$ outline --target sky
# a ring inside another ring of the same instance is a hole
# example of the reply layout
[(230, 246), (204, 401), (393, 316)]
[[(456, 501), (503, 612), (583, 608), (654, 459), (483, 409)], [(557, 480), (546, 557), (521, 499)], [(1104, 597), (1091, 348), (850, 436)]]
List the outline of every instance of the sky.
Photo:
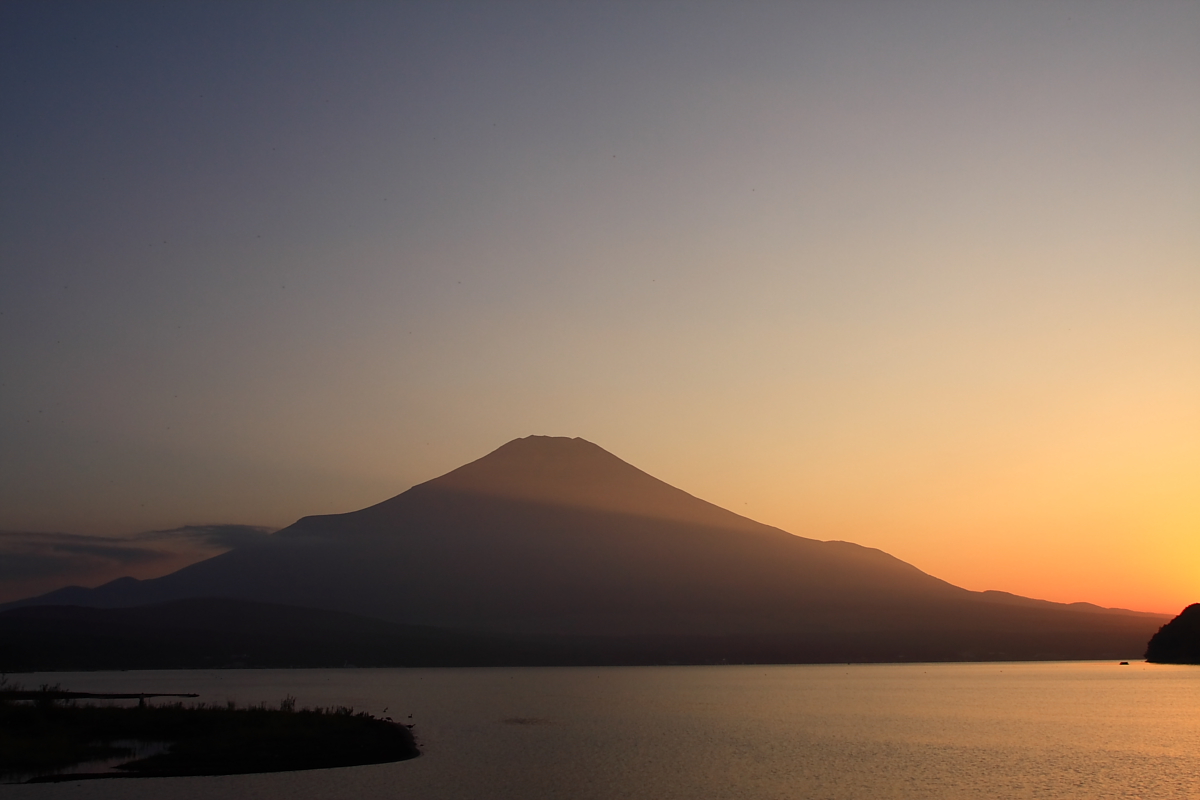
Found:
[(687, 492), (798, 535), (875, 546), (957, 586), (1174, 614), (1200, 597), (1200, 54), (1200, 4), (1193, 2), (437, 2), (81, 3), (11, 0), (0, 5), (0, 534), (0, 600), (127, 575), (152, 577), (312, 514), (346, 512), (378, 502), (528, 434), (580, 436)]

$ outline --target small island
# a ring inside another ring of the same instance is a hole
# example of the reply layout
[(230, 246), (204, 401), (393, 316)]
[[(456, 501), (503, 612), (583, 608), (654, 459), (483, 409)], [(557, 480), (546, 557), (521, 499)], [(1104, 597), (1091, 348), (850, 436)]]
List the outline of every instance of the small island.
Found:
[[(43, 782), (104, 778), (206, 776), (353, 766), (400, 761), (419, 755), (412, 733), (406, 726), (345, 707), (295, 709), (295, 698), (286, 697), (276, 706), (248, 706), (145, 702), (149, 699), (189, 695), (103, 695), (63, 691), (58, 687), (44, 686), (36, 691), (0, 687), (0, 782)], [(82, 701), (138, 699), (137, 706), (105, 705)]]
[(1162, 627), (1148, 642), (1145, 658), (1148, 662), (1170, 664), (1200, 664), (1200, 603), (1188, 606), (1175, 618)]

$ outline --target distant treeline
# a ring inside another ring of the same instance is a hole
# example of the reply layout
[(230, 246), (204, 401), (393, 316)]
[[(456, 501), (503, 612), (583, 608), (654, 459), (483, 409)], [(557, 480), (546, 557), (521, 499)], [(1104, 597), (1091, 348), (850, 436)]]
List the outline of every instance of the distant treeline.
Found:
[(100, 609), (64, 606), (32, 606), (0, 613), (0, 672), (209, 668), (530, 666), (873, 662), (1068, 659), (1087, 646), (1100, 657), (1128, 659), (1141, 653), (1115, 649), (1110, 653), (1069, 631), (1012, 630), (1007, 639), (963, 625), (960, 630), (920, 632), (889, 629), (889, 621), (881, 618), (876, 630), (822, 630), (818, 634), (750, 634), (734, 636), (517, 636), (402, 625), (335, 612), (223, 599), (197, 599), (124, 609)]

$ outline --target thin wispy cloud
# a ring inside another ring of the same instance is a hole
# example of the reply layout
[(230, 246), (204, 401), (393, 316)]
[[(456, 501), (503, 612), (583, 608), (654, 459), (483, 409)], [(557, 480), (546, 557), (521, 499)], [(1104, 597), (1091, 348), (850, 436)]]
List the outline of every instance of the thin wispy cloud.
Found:
[(0, 531), (0, 580), (58, 575), (72, 575), (89, 572), (100, 566), (143, 564), (165, 559), (168, 553), (143, 544), (135, 544), (126, 539), (87, 536), (65, 533), (42, 533), (11, 531)]
[(70, 584), (94, 584), (131, 574), (137, 577), (153, 577), (199, 560), (262, 540), (271, 533), (271, 529), (259, 526), (228, 524), (206, 524), (143, 532), (121, 537), (84, 535), (64, 532), (43, 532), (0, 530), (0, 601), (38, 594)]
[(271, 533), (272, 529), (261, 526), (226, 524), (216, 524), (198, 525), (192, 524), (170, 529), (151, 531), (136, 535), (134, 539), (138, 541), (161, 541), (186, 540), (214, 548), (230, 549), (247, 545), (260, 541)]

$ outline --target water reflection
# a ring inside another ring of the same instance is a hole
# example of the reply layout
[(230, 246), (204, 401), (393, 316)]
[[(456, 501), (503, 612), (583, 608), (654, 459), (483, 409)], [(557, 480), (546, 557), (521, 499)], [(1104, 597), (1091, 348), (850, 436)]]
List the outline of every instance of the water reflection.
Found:
[(217, 796), (293, 800), (312, 798), (596, 798), (729, 798), (733, 800), (786, 797), (869, 798), (1195, 798), (1200, 784), (1200, 668), (1109, 664), (982, 664), (565, 669), (347, 670), (100, 673), (54, 676), (66, 686), (91, 691), (199, 691), (206, 702), (270, 703), (289, 693), (303, 706), (346, 704), (413, 723), (424, 756), (411, 761), (369, 767), (215, 778), (126, 780), (9, 787), (14, 797), (199, 799)]

